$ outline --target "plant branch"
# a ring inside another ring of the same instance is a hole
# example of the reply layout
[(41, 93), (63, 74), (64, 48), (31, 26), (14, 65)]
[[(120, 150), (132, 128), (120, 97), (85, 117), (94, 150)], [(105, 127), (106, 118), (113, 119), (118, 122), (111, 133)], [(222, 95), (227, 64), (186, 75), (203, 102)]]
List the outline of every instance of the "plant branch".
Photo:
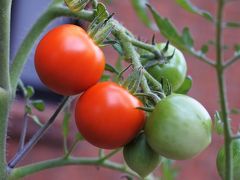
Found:
[(14, 168), (20, 160), (21, 161), (24, 157), (32, 148), (39, 140), (44, 134), (46, 131), (53, 123), (59, 113), (64, 106), (67, 101), (69, 97), (65, 97), (62, 102), (58, 107), (54, 113), (50, 118), (34, 135), (29, 141), (22, 149), (21, 151), (17, 152), (13, 158), (12, 158), (8, 164), (9, 168)]
[(121, 172), (126, 173), (131, 176), (137, 176), (137, 175), (125, 167), (124, 165), (120, 164), (110, 161), (101, 161), (101, 159), (97, 158), (84, 158), (70, 157), (66, 158), (62, 157), (64, 158), (60, 158), (44, 161), (38, 163), (25, 166), (13, 169), (13, 170), (10, 176), (10, 179), (17, 179), (22, 178), (26, 176), (40, 171), (43, 170), (51, 168), (59, 167), (67, 165), (95, 165), (111, 169), (116, 170)]
[(213, 67), (217, 66), (216, 65), (214, 61), (210, 59), (202, 53), (199, 51), (197, 51), (192, 48), (191, 48), (187, 50), (188, 53), (202, 61), (209, 65)]
[(227, 60), (227, 61), (224, 65), (224, 67), (225, 69), (236, 62), (236, 61), (240, 60), (240, 53), (238, 53), (238, 54), (232, 57), (231, 59)]
[(26, 135), (28, 127), (28, 113), (26, 112), (24, 113), (23, 122), (23, 126), (19, 142), (19, 147), (18, 151), (21, 151), (23, 149), (25, 142)]
[(216, 63), (216, 67), (218, 82), (219, 89), (220, 103), (221, 108), (222, 118), (224, 125), (224, 132), (225, 152), (225, 165), (226, 169), (225, 173), (225, 177), (224, 179), (228, 180), (232, 180), (233, 176), (232, 167), (232, 158), (231, 137), (232, 135), (231, 128), (228, 116), (228, 109), (226, 93), (224, 76), (223, 65), (223, 59), (222, 44), (223, 46), (222, 29), (223, 14), (224, 4), (224, 0), (218, 0), (217, 16), (216, 29), (216, 56), (217, 60)]
[(32, 27), (28, 34), (27, 34), (20, 47), (14, 59), (10, 69), (11, 81), (11, 85), (13, 90), (13, 94), (15, 92), (18, 80), (22, 71), (23, 67), (27, 60), (27, 58), (33, 45), (36, 41), (39, 36), (48, 24), (53, 20), (58, 17), (65, 16), (77, 18), (89, 21), (93, 19), (93, 12), (85, 10), (79, 11), (81, 12), (75, 13), (71, 12), (66, 6), (65, 8), (62, 4), (56, 3), (58, 4), (51, 4), (47, 10), (46, 10)]

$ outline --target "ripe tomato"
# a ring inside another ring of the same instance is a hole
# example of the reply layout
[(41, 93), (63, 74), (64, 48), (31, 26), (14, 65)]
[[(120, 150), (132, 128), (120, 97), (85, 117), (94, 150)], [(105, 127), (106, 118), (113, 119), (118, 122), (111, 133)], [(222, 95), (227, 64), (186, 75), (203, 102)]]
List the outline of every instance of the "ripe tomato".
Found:
[(145, 113), (142, 111), (135, 108), (143, 105), (137, 98), (132, 95), (126, 90), (120, 86), (112, 82), (101, 82), (88, 89), (78, 100), (76, 105), (75, 114), (76, 123), (79, 130), (83, 137), (89, 142), (95, 146), (102, 148), (108, 149), (112, 149), (120, 147), (126, 144), (131, 141), (142, 128), (144, 124), (145, 120)]
[(157, 167), (160, 162), (160, 155), (153, 151), (147, 143), (145, 135), (142, 133), (140, 134), (139, 134), (137, 138), (136, 138), (131, 142), (124, 147), (123, 151), (124, 159), (129, 167), (134, 171), (140, 175), (141, 177), (145, 177), (149, 174)]
[[(148, 68), (148, 72), (155, 78), (159, 81), (161, 80), (161, 78), (167, 79), (172, 87), (172, 90), (175, 91), (181, 86), (185, 79), (187, 71), (187, 65), (184, 57), (181, 51), (169, 44), (168, 49), (164, 54), (166, 56), (170, 56), (174, 52), (174, 48), (175, 50), (174, 56), (170, 59), (168, 63), (159, 65), (151, 66), (153, 67)], [(157, 47), (162, 50), (165, 46), (165, 43), (160, 43), (162, 44), (158, 44)]]
[[(240, 139), (236, 140), (235, 139), (232, 143), (233, 157), (233, 180), (239, 180), (240, 178)], [(225, 175), (225, 151), (223, 146), (219, 151), (217, 157), (217, 169), (220, 176), (224, 179)]]
[(69, 24), (65, 24), (57, 27), (48, 32), (39, 43), (36, 49), (35, 58), (35, 67), (39, 77), (44, 84), (50, 89), (55, 92), (62, 95), (72, 95), (77, 94), (85, 90), (95, 84), (100, 78), (104, 70), (105, 62), (105, 58), (103, 53), (100, 48), (99, 48), (82, 28), (78, 26)]
[(149, 144), (153, 149), (161, 155), (171, 159), (176, 159), (180, 160), (192, 158), (198, 154), (206, 148), (210, 144), (211, 140), (211, 119), (208, 113), (204, 107), (200, 103), (194, 99), (188, 96), (184, 95), (172, 94), (159, 102), (156, 106), (154, 110), (151, 114), (149, 118), (146, 122), (145, 131), (146, 137)]

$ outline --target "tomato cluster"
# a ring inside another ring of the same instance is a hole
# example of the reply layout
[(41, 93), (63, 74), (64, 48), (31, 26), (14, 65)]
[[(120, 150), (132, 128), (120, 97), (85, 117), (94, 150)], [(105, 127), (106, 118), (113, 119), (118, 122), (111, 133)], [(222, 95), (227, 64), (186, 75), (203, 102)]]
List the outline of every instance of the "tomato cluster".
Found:
[[(152, 113), (148, 114), (138, 108), (146, 105), (118, 84), (111, 82), (98, 82), (103, 74), (105, 62), (104, 54), (84, 30), (77, 26), (73, 25), (62, 25), (52, 30), (46, 34), (37, 46), (35, 58), (35, 66), (38, 74), (43, 83), (55, 92), (64, 95), (73, 95), (82, 93), (77, 101), (75, 109), (75, 118), (77, 127), (82, 136), (90, 143), (100, 148), (109, 149), (119, 148), (124, 146), (123, 152), (124, 158), (129, 167), (143, 177), (147, 176), (159, 163), (161, 156), (168, 157), (166, 158), (180, 160), (192, 158), (205, 149), (211, 141), (211, 119), (205, 108), (196, 100), (186, 95), (176, 94), (173, 93), (162, 99), (156, 104)], [(181, 87), (186, 77), (187, 66), (183, 54), (170, 44), (163, 54), (167, 56), (173, 55), (167, 64), (159, 64), (147, 69), (154, 78), (159, 81), (163, 78), (167, 79), (174, 92)], [(156, 45), (160, 50), (165, 48), (165, 44)]]

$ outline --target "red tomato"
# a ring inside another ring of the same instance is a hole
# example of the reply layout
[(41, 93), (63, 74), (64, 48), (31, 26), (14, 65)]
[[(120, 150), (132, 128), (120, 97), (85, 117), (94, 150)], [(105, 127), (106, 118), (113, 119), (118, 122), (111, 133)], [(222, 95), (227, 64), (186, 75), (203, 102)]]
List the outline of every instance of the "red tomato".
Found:
[(98, 148), (112, 149), (120, 147), (126, 144), (132, 140), (142, 128), (144, 124), (145, 120), (145, 113), (142, 111), (135, 108), (143, 105), (137, 98), (132, 95), (126, 90), (120, 86), (112, 82), (101, 82), (88, 89), (78, 100), (76, 105), (75, 114), (76, 123), (79, 130), (83, 137), (89, 142), (95, 146), (100, 147)]
[(104, 70), (105, 63), (105, 59), (104, 55), (102, 51), (93, 41), (88, 35), (81, 27), (75, 25), (67, 24), (56, 27), (48, 32), (39, 43), (36, 49), (35, 58), (35, 67), (40, 79), (48, 88), (57, 93), (63, 95), (72, 95), (77, 94), (87, 89), (98, 82)]

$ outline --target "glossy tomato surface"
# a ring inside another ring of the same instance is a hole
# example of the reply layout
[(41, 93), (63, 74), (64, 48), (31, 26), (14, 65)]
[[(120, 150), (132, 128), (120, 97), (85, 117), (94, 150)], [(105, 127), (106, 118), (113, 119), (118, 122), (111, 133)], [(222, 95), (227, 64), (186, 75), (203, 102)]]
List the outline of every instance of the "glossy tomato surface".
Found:
[(144, 124), (145, 120), (145, 113), (142, 111), (135, 108), (143, 105), (137, 98), (132, 95), (126, 90), (120, 86), (112, 82), (101, 82), (88, 89), (78, 100), (76, 105), (75, 112), (75, 117), (77, 126), (80, 132), (85, 139), (89, 142), (95, 146), (102, 148), (108, 149), (112, 149), (120, 147), (126, 144), (132, 140), (142, 128)]
[(38, 75), (41, 80), (48, 88), (57, 93), (63, 95), (72, 95), (80, 93), (98, 82), (104, 70), (105, 62), (105, 58), (103, 53), (101, 49), (99, 48), (82, 28), (78, 26), (69, 24), (65, 24), (57, 27), (49, 31), (42, 39), (39, 43), (36, 49), (35, 56), (35, 67)]
[[(149, 73), (155, 78), (159, 81), (163, 78), (168, 80), (173, 90), (174, 91), (175, 91), (181, 86), (185, 79), (187, 71), (187, 65), (184, 57), (181, 51), (169, 44), (168, 49), (164, 54), (166, 56), (171, 56), (175, 48), (175, 51), (174, 56), (170, 59), (168, 63), (164, 64), (158, 65), (153, 66), (148, 69)], [(165, 47), (165, 43), (161, 43), (156, 46), (161, 50)]]
[(208, 113), (204, 107), (197, 101), (189, 96), (176, 94), (172, 94), (159, 102), (156, 106), (154, 110), (151, 114), (149, 118), (146, 122), (145, 131), (146, 137), (149, 144), (153, 149), (161, 155), (166, 157), (172, 159), (182, 160), (191, 158), (195, 156), (205, 149), (209, 145), (211, 141), (211, 119)]

